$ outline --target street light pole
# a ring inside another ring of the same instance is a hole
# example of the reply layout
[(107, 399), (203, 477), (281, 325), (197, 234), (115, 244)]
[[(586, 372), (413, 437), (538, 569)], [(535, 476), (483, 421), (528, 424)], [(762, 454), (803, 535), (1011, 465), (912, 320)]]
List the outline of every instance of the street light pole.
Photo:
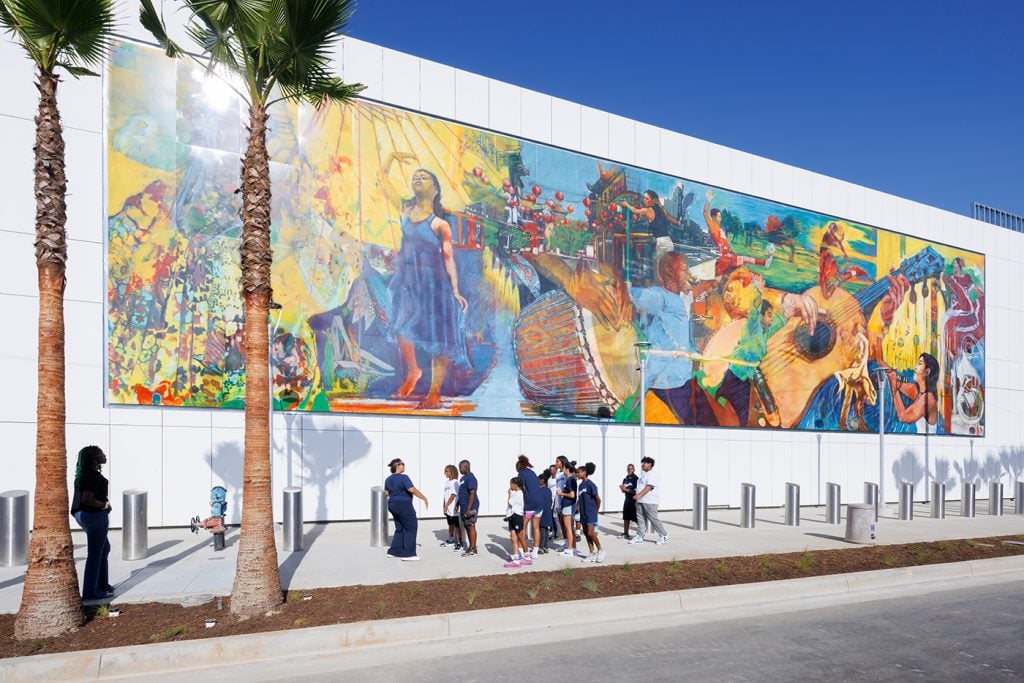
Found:
[(929, 438), (929, 398), (930, 370), (926, 365), (925, 371), (924, 421), (925, 425), (925, 436), (924, 445), (925, 455), (924, 492), (925, 502), (930, 502), (930, 487), (929, 483), (930, 475)]
[(634, 344), (637, 350), (639, 364), (640, 380), (639, 400), (640, 404), (640, 454), (641, 460), (646, 456), (646, 412), (645, 408), (647, 351), (651, 345), (648, 341), (639, 341)]
[(884, 445), (885, 423), (885, 388), (887, 384), (885, 380), (885, 368), (879, 367), (876, 369), (878, 376), (878, 392), (879, 414), (879, 479), (878, 484), (879, 488), (878, 501), (879, 508), (884, 498), (884, 464), (885, 458)]

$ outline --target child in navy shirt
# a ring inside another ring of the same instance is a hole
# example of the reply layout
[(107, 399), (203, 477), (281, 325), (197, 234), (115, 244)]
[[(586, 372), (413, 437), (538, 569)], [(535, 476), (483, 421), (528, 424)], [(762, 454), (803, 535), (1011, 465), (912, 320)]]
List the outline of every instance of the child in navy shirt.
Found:
[(589, 462), (584, 465), (578, 466), (576, 470), (577, 486), (577, 506), (580, 516), (580, 522), (591, 554), (582, 561), (599, 563), (605, 561), (605, 552), (602, 548), (597, 532), (598, 512), (600, 505), (600, 498), (596, 484), (588, 478), (596, 471), (596, 466)]

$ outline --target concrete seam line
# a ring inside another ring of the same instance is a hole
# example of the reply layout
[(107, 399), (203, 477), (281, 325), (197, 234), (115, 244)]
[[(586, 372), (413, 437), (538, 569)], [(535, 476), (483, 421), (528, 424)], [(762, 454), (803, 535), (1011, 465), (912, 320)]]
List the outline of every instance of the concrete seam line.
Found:
[[(0, 679), (11, 682), (111, 678), (142, 672), (153, 674), (169, 670), (179, 671), (258, 658), (268, 660), (300, 656), (314, 656), (345, 647), (355, 648), (414, 641), (440, 640), (474, 633), (474, 622), (488, 624), (487, 632), (508, 632), (530, 627), (527, 621), (536, 624), (537, 612), (566, 606), (564, 602), (531, 605), (325, 626), (311, 628), (184, 641), (22, 657), (0, 661)], [(607, 611), (612, 621), (618, 607), (651, 601), (644, 609), (665, 605), (660, 614), (708, 611), (726, 606), (769, 604), (801, 597), (861, 592), (911, 583), (923, 583), (1024, 571), (1024, 555), (927, 566), (923, 577), (899, 568), (824, 576), (674, 591), (674, 600), (661, 593), (618, 596), (576, 601), (570, 615), (575, 620), (582, 610), (598, 616)], [(514, 614), (526, 618), (501, 621), (501, 616)], [(545, 615), (546, 626), (558, 626), (549, 617)], [(494, 624), (508, 624), (510, 628), (494, 628)], [(181, 667), (183, 661), (195, 666)], [(259, 657), (264, 653), (276, 653), (271, 656)]]

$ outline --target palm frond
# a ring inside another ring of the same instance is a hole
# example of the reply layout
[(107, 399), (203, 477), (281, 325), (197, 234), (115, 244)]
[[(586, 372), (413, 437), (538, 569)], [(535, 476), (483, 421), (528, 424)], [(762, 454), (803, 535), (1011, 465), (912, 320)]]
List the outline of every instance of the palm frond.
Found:
[(52, 71), (57, 66), (80, 67), (84, 65), (98, 65), (108, 50), (114, 27), (113, 0), (81, 0), (58, 2), (43, 0), (0, 0), (0, 25), (16, 39), (40, 68)]
[(72, 76), (77, 79), (84, 76), (98, 76), (99, 74), (87, 68), (63, 62), (57, 62), (56, 65), (67, 71)]
[(140, 22), (144, 28), (150, 32), (164, 50), (166, 55), (173, 58), (180, 56), (184, 51), (170, 38), (161, 14), (157, 12), (151, 0), (140, 0)]

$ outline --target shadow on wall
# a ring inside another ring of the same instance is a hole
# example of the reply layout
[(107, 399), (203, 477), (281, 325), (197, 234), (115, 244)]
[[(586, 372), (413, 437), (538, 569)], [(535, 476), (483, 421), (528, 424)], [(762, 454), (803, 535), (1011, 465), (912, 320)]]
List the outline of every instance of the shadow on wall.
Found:
[(1003, 448), (999, 452), (999, 459), (1003, 469), (1008, 474), (1011, 481), (1016, 482), (1024, 478), (1024, 447), (1018, 446), (1014, 447)]
[[(286, 416), (287, 429), (285, 446), (286, 476), (283, 482), (274, 481), (275, 497), (289, 483), (303, 487), (304, 497), (309, 495), (311, 489), (315, 489), (317, 498), (315, 517), (311, 521), (328, 521), (328, 488), (332, 481), (341, 477), (344, 469), (369, 455), (371, 443), (361, 430), (327, 430), (306, 427), (297, 416)], [(228, 490), (228, 523), (240, 524), (244, 461), (243, 443), (237, 442), (226, 442), (219, 445), (215, 451), (206, 455), (205, 460), (211, 467), (215, 480), (219, 480)], [(301, 477), (294, 477), (292, 468), (297, 456), (301, 457)], [(340, 519), (344, 516), (336, 512), (335, 517)]]
[(951, 492), (957, 482), (952, 472), (953, 462), (940, 458), (936, 458), (932, 481), (941, 484), (945, 485), (947, 492)]
[(898, 486), (902, 482), (908, 482), (914, 485), (916, 491), (923, 477), (924, 472), (924, 468), (923, 464), (914, 451), (910, 449), (904, 449), (897, 460), (892, 464), (892, 472)]
[[(213, 452), (206, 454), (205, 459), (210, 466), (215, 480), (219, 480), (228, 491), (228, 507), (226, 524), (239, 524), (241, 519), (241, 510), (240, 506), (243, 483), (244, 455), (241, 443), (232, 441), (219, 444)], [(210, 514), (209, 507), (200, 516), (204, 518)]]
[(964, 460), (962, 465), (957, 462), (952, 465), (963, 483), (973, 483), (977, 486), (1000, 481), (1005, 473), (1011, 482), (1018, 481), (1024, 474), (1024, 447), (1010, 447), (1001, 449), (997, 456), (991, 452), (986, 456), (984, 461), (980, 462), (972, 456)]
[[(303, 428), (300, 432), (289, 432), (289, 441), (301, 440), (300, 446), (302, 455), (302, 485), (305, 496), (312, 490), (316, 491), (317, 500), (314, 520), (320, 522), (329, 521), (328, 501), (330, 484), (335, 480), (342, 478), (344, 471), (357, 462), (368, 457), (372, 444), (361, 430), (350, 430), (340, 431)], [(334, 519), (340, 519), (344, 517), (341, 511), (334, 509)], [(376, 485), (381, 482), (368, 482), (367, 493), (369, 485)]]

